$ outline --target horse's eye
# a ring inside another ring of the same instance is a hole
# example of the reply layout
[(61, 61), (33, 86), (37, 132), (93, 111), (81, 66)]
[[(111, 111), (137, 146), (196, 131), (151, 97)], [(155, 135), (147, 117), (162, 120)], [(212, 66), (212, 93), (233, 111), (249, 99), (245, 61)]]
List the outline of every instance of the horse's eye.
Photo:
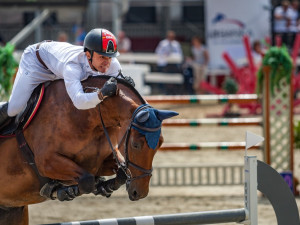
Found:
[(140, 147), (139, 143), (135, 142), (132, 144), (132, 146), (133, 148), (138, 149), (139, 149), (139, 145)]
[(139, 141), (133, 140), (131, 144), (132, 148), (138, 150), (140, 150), (143, 146), (144, 143), (141, 141)]

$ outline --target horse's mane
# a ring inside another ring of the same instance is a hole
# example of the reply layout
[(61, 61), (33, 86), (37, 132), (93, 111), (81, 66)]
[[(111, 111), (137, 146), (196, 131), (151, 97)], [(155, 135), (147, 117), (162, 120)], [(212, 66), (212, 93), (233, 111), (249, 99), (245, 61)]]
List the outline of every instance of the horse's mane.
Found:
[[(118, 83), (122, 84), (128, 88), (139, 98), (142, 103), (142, 104), (146, 104), (146, 101), (145, 100), (137, 90), (131, 85), (123, 79), (121, 78), (116, 78)], [(107, 80), (111, 78), (111, 76), (103, 75), (99, 76), (93, 76), (89, 77), (86, 81), (96, 79), (100, 79)]]

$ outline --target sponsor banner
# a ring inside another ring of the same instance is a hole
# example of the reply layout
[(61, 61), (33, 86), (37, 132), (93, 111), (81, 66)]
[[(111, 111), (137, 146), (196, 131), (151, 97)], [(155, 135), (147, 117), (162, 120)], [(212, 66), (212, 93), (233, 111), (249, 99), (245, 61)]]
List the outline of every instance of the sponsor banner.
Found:
[(245, 53), (242, 39), (243, 35), (247, 35), (250, 37), (251, 45), (254, 40), (262, 40), (271, 35), (271, 4), (269, 0), (206, 0), (205, 3), (206, 40), (207, 46), (210, 56), (210, 68), (228, 68), (222, 57), (224, 51), (228, 52), (235, 61), (245, 58)]

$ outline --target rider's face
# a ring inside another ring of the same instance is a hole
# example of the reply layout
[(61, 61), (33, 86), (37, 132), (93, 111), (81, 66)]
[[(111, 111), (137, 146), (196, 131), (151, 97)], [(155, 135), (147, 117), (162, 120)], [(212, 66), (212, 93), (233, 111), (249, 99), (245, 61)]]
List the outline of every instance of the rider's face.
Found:
[[(99, 72), (104, 73), (107, 71), (111, 63), (112, 58), (110, 57), (104, 56), (99, 54), (95, 52), (94, 52), (92, 60), (92, 64), (91, 68), (93, 69), (93, 67), (97, 69)], [(88, 60), (91, 56), (89, 52), (86, 52), (86, 54), (88, 58)]]

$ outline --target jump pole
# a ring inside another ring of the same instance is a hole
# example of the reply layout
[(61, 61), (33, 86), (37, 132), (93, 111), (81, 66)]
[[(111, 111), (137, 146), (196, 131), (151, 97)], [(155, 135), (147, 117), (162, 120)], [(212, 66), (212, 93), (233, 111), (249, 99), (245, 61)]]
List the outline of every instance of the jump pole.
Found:
[(221, 118), (223, 119), (215, 118), (204, 118), (200, 119), (170, 119), (163, 122), (163, 126), (166, 127), (189, 127), (208, 126), (261, 126), (262, 124), (262, 119), (260, 118)]
[[(185, 151), (210, 150), (208, 149), (226, 150), (230, 151), (235, 150), (241, 150), (245, 148), (245, 143), (243, 142), (202, 142), (200, 143), (191, 143), (193, 144), (185, 143), (164, 143), (159, 149), (159, 151)], [(251, 149), (252, 150), (256, 149), (260, 149), (260, 146), (252, 146)]]
[(230, 103), (234, 103), (239, 104), (243, 103), (256, 102), (258, 101), (258, 96), (255, 94), (240, 94), (236, 95), (234, 94), (231, 94), (227, 95), (177, 95), (155, 96), (148, 96), (144, 99), (150, 104), (164, 104), (168, 103), (175, 104), (190, 104), (192, 103), (204, 105), (209, 104)]

